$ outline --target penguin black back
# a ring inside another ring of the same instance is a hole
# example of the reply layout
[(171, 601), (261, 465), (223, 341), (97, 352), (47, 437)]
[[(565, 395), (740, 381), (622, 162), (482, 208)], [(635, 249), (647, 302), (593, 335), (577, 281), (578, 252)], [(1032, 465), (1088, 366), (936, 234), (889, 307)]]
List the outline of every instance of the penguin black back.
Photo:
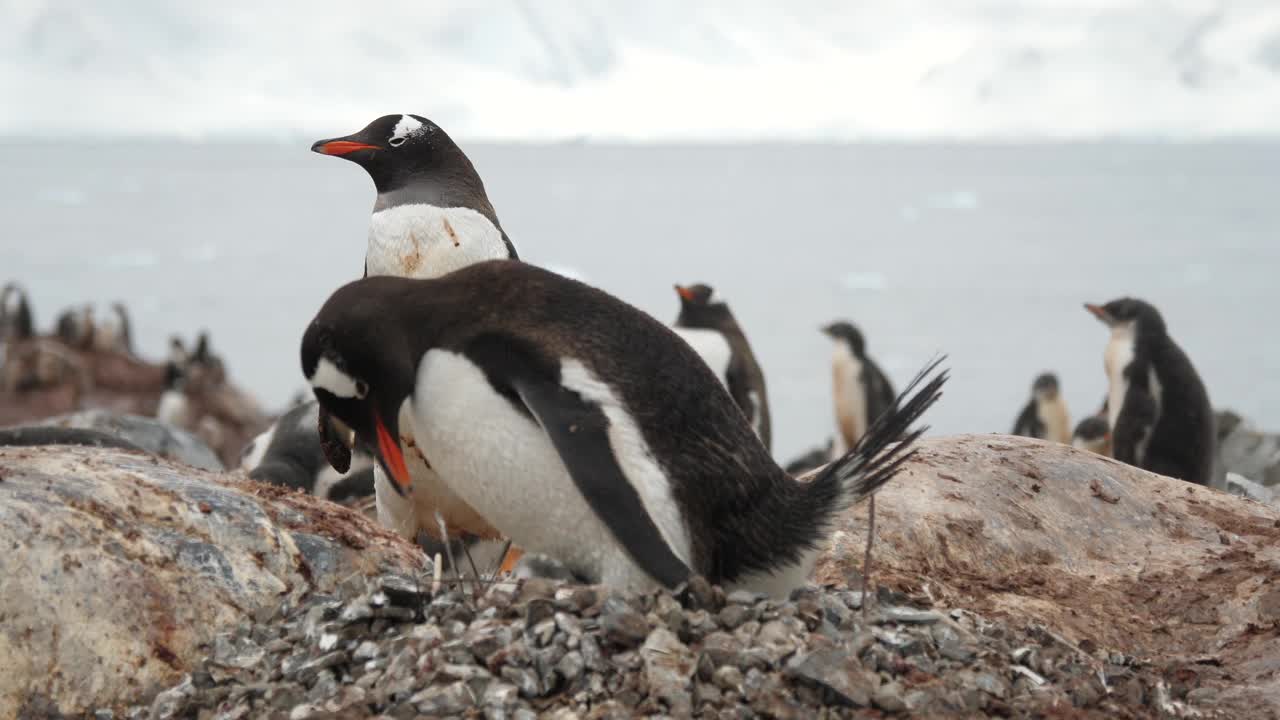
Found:
[[(441, 348), (467, 357), (483, 371), (494, 391), (527, 417), (529, 395), (549, 396), (580, 409), (565, 431), (574, 438), (601, 438), (596, 447), (606, 451), (610, 443), (597, 433), (611, 424), (563, 382), (571, 364), (585, 368), (592, 394), (614, 394), (665, 474), (672, 495), (687, 523), (693, 569), (716, 581), (731, 580), (798, 560), (825, 536), (847, 492), (850, 476), (868, 469), (857, 490), (871, 492), (891, 476), (901, 455), (873, 464), (863, 454), (849, 453), (806, 484), (793, 481), (773, 460), (722, 385), (691, 348), (664, 325), (610, 295), (573, 280), (526, 264), (497, 261), (476, 264), (431, 281), (375, 276), (346, 285), (331, 296), (307, 330), (302, 345), (302, 368), (309, 379), (329, 372), (344, 389), (340, 397), (313, 381), (319, 399), (362, 437), (374, 436), (365, 419), (371, 402), (384, 417), (395, 417), (404, 398), (413, 395), (418, 362), (430, 349)], [(887, 415), (863, 452), (879, 452), (907, 434), (907, 427), (937, 396), (942, 380), (934, 379), (904, 412)], [(674, 568), (650, 574), (664, 583), (680, 574)], [(623, 488), (607, 488), (609, 501), (616, 500)], [(893, 451), (906, 453), (909, 440)], [(591, 504), (602, 515), (610, 508)], [(613, 462), (607, 455), (591, 462)]]

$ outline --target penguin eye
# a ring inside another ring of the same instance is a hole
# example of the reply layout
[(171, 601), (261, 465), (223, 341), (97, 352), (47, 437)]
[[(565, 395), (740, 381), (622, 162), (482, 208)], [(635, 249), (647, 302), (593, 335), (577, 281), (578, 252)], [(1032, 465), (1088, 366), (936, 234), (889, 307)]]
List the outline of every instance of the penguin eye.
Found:
[(355, 391), (357, 399), (364, 399), (368, 394), (369, 388), (367, 383), (362, 380), (357, 380), (355, 383)]
[(392, 137), (388, 142), (391, 147), (399, 147), (405, 142), (406, 138), (401, 136), (396, 137)]

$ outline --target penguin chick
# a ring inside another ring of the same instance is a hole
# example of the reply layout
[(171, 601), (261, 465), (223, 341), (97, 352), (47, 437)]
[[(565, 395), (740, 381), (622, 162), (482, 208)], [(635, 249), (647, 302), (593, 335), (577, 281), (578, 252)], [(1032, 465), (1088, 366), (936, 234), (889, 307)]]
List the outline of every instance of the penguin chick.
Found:
[(1071, 443), (1069, 413), (1056, 375), (1046, 372), (1036, 377), (1032, 387), (1032, 396), (1016, 420), (1012, 435), (1031, 437), (1066, 444)]
[(1111, 453), (1110, 446), (1110, 429), (1104, 416), (1090, 416), (1081, 421), (1074, 430), (1071, 444), (1076, 448), (1088, 450), (1097, 454), (1110, 457)]
[(833, 394), (837, 431), (832, 451), (834, 457), (844, 454), (850, 448), (854, 447), (872, 423), (892, 406), (896, 398), (892, 385), (876, 363), (867, 355), (864, 335), (850, 322), (839, 321), (826, 326), (821, 329), (833, 342), (832, 366)]
[(805, 580), (840, 513), (873, 493), (897, 473), (922, 431), (910, 427), (938, 398), (946, 376), (933, 362), (850, 451), (801, 484), (778, 467), (718, 379), (687, 344), (650, 316), (597, 289), (527, 264), (499, 261), (476, 264), (434, 280), (370, 277), (337, 289), (305, 331), (301, 348), (302, 369), (321, 405), (347, 425), (401, 489), (411, 484), (398, 437), (404, 424), (441, 479), (524, 551), (554, 558), (583, 580), (623, 588), (673, 587), (698, 572), (714, 583), (784, 596)]
[(1109, 384), (1107, 407), (1115, 459), (1147, 470), (1201, 485), (1208, 485), (1212, 478), (1216, 442), (1213, 413), (1205, 386), (1188, 356), (1170, 336), (1163, 318), (1154, 306), (1139, 299), (1124, 298), (1101, 305), (1085, 304), (1086, 309), (1110, 329), (1110, 338), (1104, 353), (1104, 364)]

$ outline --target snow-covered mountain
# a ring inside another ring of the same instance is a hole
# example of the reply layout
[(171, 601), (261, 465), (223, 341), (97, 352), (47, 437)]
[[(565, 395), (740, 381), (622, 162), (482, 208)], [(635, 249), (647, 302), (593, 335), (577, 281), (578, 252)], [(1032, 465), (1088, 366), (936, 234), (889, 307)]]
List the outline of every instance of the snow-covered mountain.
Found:
[(359, 3), (344, 1), (0, 0), (0, 134), (82, 138), (108, 136), (316, 136), (356, 127), (383, 112), (419, 112), (468, 138), (683, 140), (921, 138), (1025, 139), (1127, 135), (1186, 137), (1272, 135), (1280, 131), (1280, 0), (894, 0), (683, 1), (673, 0), (417, 0)]

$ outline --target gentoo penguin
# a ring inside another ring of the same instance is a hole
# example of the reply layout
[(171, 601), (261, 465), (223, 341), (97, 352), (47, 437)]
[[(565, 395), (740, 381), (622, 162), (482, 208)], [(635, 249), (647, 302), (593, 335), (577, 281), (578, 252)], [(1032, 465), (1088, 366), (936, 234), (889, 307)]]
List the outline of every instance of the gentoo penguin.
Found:
[(1105, 416), (1095, 415), (1083, 419), (1076, 427), (1073, 433), (1071, 444), (1076, 448), (1088, 450), (1097, 454), (1111, 456), (1110, 445), (1110, 430)]
[(1147, 470), (1205, 486), (1211, 481), (1216, 443), (1213, 413), (1205, 387), (1189, 358), (1168, 334), (1164, 320), (1155, 307), (1139, 299), (1123, 298), (1103, 305), (1085, 304), (1086, 309), (1110, 328), (1111, 335), (1104, 354), (1104, 363), (1109, 382), (1108, 417), (1115, 459)]
[(771, 450), (770, 416), (767, 395), (763, 373), (742, 330), (725, 302), (715, 297), (713, 288), (705, 284), (697, 284), (690, 286), (674, 286), (682, 306), (673, 327), (708, 363), (727, 388), (731, 396), (750, 422), (766, 449)]
[(946, 372), (930, 380), (910, 400), (892, 405), (854, 450), (800, 484), (777, 466), (727, 392), (701, 358), (667, 326), (604, 292), (528, 264), (498, 261), (477, 264), (430, 281), (372, 276), (337, 289), (305, 331), (301, 347), (302, 368), (320, 404), (350, 427), (401, 489), (411, 484), (398, 434), (408, 420), (417, 445), (453, 489), (525, 552), (554, 558), (583, 580), (628, 589), (675, 585), (697, 572), (714, 583), (784, 595), (805, 580), (838, 513), (873, 493), (896, 473), (919, 433), (908, 428), (938, 397)]
[(874, 421), (894, 404), (895, 394), (891, 383), (872, 359), (866, 354), (864, 337), (852, 323), (840, 321), (827, 325), (821, 330), (833, 340), (832, 366), (833, 392), (837, 431), (833, 445), (833, 457), (842, 455), (854, 446)]
[(468, 157), (440, 127), (424, 117), (406, 114), (381, 116), (356, 134), (315, 142), (312, 151), (353, 161), (369, 173), (377, 192), (369, 229), (366, 274), (411, 277), (434, 277), (481, 260), (518, 258), (515, 248), (502, 229), (479, 176)]
[(253, 439), (243, 450), (240, 466), (255, 480), (303, 490), (318, 497), (338, 502), (373, 494), (373, 458), (360, 450), (353, 451), (351, 464), (346, 473), (340, 473), (331, 468), (316, 440), (319, 420), (318, 405), (313, 399), (287, 410), (269, 429)]
[(1071, 444), (1071, 428), (1068, 409), (1061, 393), (1058, 378), (1052, 373), (1045, 372), (1036, 377), (1032, 386), (1032, 395), (1017, 419), (1011, 434), (1019, 436), (1031, 437), (1066, 444)]
[[(381, 116), (356, 134), (315, 142), (312, 151), (345, 159), (362, 166), (372, 178), (377, 194), (370, 223), (365, 266), (365, 276), (389, 275), (413, 278), (432, 278), (486, 259), (518, 259), (517, 252), (501, 227), (478, 173), (466, 155), (440, 127), (424, 117), (406, 114)], [(407, 495), (395, 492), (380, 466), (374, 468), (378, 521), (412, 541), (420, 531), (442, 540), (436, 512), (441, 514), (451, 535), (499, 539), (493, 527), (442, 482), (429, 459), (414, 445), (410, 422), (405, 418), (401, 449), (414, 483)], [(347, 461), (342, 439), (329, 435), (318, 439), (332, 465), (341, 470)]]
[(9, 282), (0, 293), (0, 342), (24, 340), (34, 336), (34, 323), (32, 313), (25, 291), (18, 285)]

